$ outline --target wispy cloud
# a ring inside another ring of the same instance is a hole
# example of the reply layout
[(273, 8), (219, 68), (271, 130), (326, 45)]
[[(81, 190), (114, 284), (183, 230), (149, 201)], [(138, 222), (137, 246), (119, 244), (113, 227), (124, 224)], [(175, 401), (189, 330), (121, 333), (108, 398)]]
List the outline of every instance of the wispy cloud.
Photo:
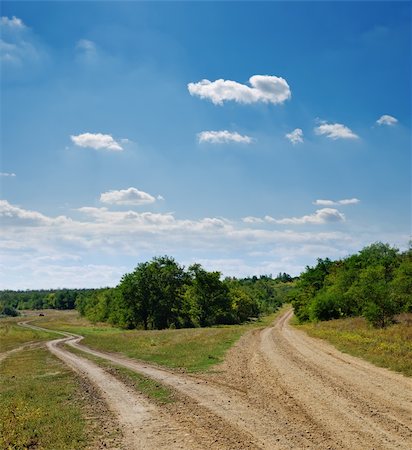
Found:
[(26, 64), (29, 64), (31, 69), (33, 69), (46, 59), (46, 52), (30, 28), (25, 25), (21, 19), (15, 16), (10, 18), (5, 16), (0, 18), (1, 37), (0, 42), (0, 59), (6, 69), (24, 69)]
[(1, 172), (0, 173), (0, 177), (16, 177), (16, 174), (15, 173)]
[(236, 143), (249, 144), (253, 142), (253, 139), (249, 136), (240, 134), (236, 132), (230, 132), (226, 130), (220, 131), (205, 131), (201, 132), (197, 135), (199, 143), (225, 144), (226, 143)]
[(123, 151), (123, 147), (115, 140), (114, 140), (112, 136), (108, 134), (96, 133), (91, 133), (87, 132), (82, 134), (76, 135), (70, 135), (71, 139), (74, 144), (80, 147), (88, 148), (92, 148), (96, 150), (121, 151)]
[(96, 62), (97, 58), (97, 48), (96, 44), (92, 41), (87, 39), (80, 39), (76, 44), (76, 58), (81, 62), (87, 63), (91, 63)]
[[(143, 191), (141, 191), (133, 187), (129, 187), (128, 189), (120, 190), (112, 190), (101, 194), (100, 201), (107, 204), (124, 205), (133, 205), (137, 206), (156, 202), (156, 198), (149, 194)], [(162, 199), (164, 198), (158, 195), (158, 199)]]
[(22, 29), (26, 28), (25, 24), (23, 22), (19, 17), (18, 19), (15, 15), (10, 18), (6, 16), (2, 16), (0, 19), (0, 24), (2, 27), (6, 27), (14, 29)]
[(375, 122), (379, 125), (386, 125), (391, 126), (395, 125), (398, 121), (395, 117), (388, 115), (383, 115)]
[(334, 201), (335, 200), (319, 199), (314, 201), (313, 204), (321, 206), (328, 206), (343, 205), (347, 205), (356, 204), (360, 202), (360, 200), (356, 198), (352, 198), (350, 199), (345, 199)]
[(251, 216), (243, 218), (243, 222), (251, 224), (268, 223), (278, 224), (283, 225), (288, 225), (321, 224), (337, 222), (341, 222), (345, 221), (345, 217), (343, 213), (333, 208), (323, 208), (318, 210), (314, 213), (309, 215), (305, 215), (301, 217), (295, 217), (279, 219), (274, 218), (270, 216), (266, 216), (263, 218), (251, 217)]
[(297, 128), (291, 132), (286, 134), (285, 137), (293, 144), (303, 143), (304, 142), (303, 137), (303, 133), (302, 129), (298, 128)]
[(314, 128), (315, 134), (320, 135), (324, 135), (329, 138), (333, 140), (342, 139), (357, 139), (360, 137), (354, 133), (351, 129), (346, 126), (342, 124), (336, 123), (330, 123), (322, 122), (320, 125)]
[(255, 75), (249, 78), (250, 86), (230, 80), (219, 79), (214, 81), (210, 81), (206, 79), (201, 80), (200, 82), (188, 84), (188, 89), (191, 95), (210, 100), (215, 104), (221, 105), (226, 101), (234, 101), (238, 103), (248, 104), (259, 102), (277, 104), (282, 104), (291, 97), (291, 90), (286, 80), (280, 77), (265, 75)]

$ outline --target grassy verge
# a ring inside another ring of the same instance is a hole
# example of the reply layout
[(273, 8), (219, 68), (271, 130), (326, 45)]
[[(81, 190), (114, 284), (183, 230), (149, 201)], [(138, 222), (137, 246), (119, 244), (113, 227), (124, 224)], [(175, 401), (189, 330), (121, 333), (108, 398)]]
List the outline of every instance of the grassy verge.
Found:
[(33, 342), (38, 342), (53, 339), (58, 337), (58, 334), (23, 328), (16, 323), (23, 320), (25, 318), (19, 317), (10, 319), (4, 318), (0, 319), (0, 352), (5, 352), (18, 347), (26, 343)]
[(337, 348), (342, 351), (365, 359), (376, 365), (400, 372), (408, 376), (412, 376), (412, 314), (399, 316), (399, 323), (384, 329), (376, 329), (369, 326), (363, 318), (353, 318), (334, 320), (325, 322), (311, 323), (300, 325), (295, 325), (312, 336), (327, 340)]
[(80, 350), (67, 345), (64, 347), (71, 352), (88, 359), (94, 362), (125, 383), (155, 402), (159, 404), (165, 404), (173, 402), (173, 391), (165, 386), (153, 380), (133, 371), (130, 369), (123, 367), (101, 358), (86, 353)]
[(46, 450), (67, 449), (81, 449), (86, 448), (85, 423), (77, 395), (78, 387), (71, 371), (44, 348), (25, 350), (10, 356), (0, 366), (0, 448), (7, 449), (16, 449), (39, 448)]
[(82, 318), (78, 317), (77, 313), (71, 312), (37, 320), (37, 324), (48, 328), (62, 330), (79, 334), (85, 337), (82, 343), (96, 349), (121, 353), (129, 357), (143, 360), (173, 368), (181, 368), (191, 372), (205, 371), (215, 364), (222, 361), (225, 353), (245, 332), (253, 328), (264, 327), (271, 323), (279, 312), (263, 318), (259, 321), (251, 324), (175, 330), (153, 330), (149, 331), (137, 330), (123, 330), (100, 324), (95, 326)]

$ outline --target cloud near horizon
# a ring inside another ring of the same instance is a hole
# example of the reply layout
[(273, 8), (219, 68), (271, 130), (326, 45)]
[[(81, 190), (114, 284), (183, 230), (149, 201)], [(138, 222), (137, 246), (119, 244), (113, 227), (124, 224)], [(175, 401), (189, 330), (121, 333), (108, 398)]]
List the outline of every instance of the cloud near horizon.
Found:
[(342, 124), (336, 123), (330, 123), (322, 122), (319, 126), (315, 127), (314, 130), (315, 134), (320, 135), (324, 135), (328, 138), (333, 140), (342, 139), (357, 139), (360, 137), (351, 130), (351, 129), (346, 126)]
[(272, 224), (286, 225), (323, 224), (337, 222), (343, 222), (346, 220), (344, 214), (336, 209), (332, 208), (321, 208), (323, 209), (316, 210), (315, 213), (309, 215), (305, 215), (301, 217), (297, 217), (278, 219), (268, 216), (261, 218), (249, 216), (242, 219), (244, 223), (251, 224), (274, 223)]
[(227, 130), (220, 131), (203, 131), (198, 134), (198, 143), (224, 144), (229, 143), (234, 143), (249, 144), (253, 142), (253, 139), (249, 136), (240, 134), (236, 132), (230, 132)]
[[(5, 200), (0, 200), (0, 219), (3, 225), (0, 246), (4, 262), (0, 264), (0, 281), (5, 288), (21, 288), (68, 287), (66, 283), (73, 287), (100, 287), (117, 284), (122, 274), (131, 269), (138, 263), (162, 254), (173, 255), (185, 264), (208, 259), (210, 270), (224, 269), (224, 276), (243, 276), (268, 273), (267, 268), (272, 267), (296, 275), (308, 264), (315, 263), (317, 257), (338, 257), (359, 250), (362, 246), (378, 240), (398, 242), (402, 237), (402, 242), (407, 242), (408, 236), (397, 236), (395, 241), (393, 236), (371, 235), (370, 229), (366, 230), (363, 237), (346, 232), (334, 230), (310, 231), (306, 230), (276, 229), (267, 226), (274, 222), (285, 225), (330, 223), (343, 221), (343, 215), (336, 210), (325, 208), (307, 216), (277, 220), (268, 216), (263, 219), (236, 221), (218, 217), (206, 217), (194, 220), (178, 218), (172, 213), (160, 213), (128, 211), (112, 211), (107, 208), (85, 207), (74, 210), (73, 217), (63, 216), (54, 217), (14, 205)], [(219, 265), (219, 261), (229, 261), (234, 257), (240, 264)], [(99, 274), (99, 267), (105, 266), (104, 273)], [(124, 259), (119, 269), (119, 255)], [(302, 248), (308, 249), (302, 257)], [(104, 261), (101, 266), (95, 261)], [(87, 272), (95, 274), (86, 277)]]
[(0, 173), (0, 177), (16, 177), (16, 174), (15, 173), (1, 172)]
[(109, 134), (95, 133), (91, 133), (87, 132), (82, 134), (76, 135), (71, 135), (70, 137), (73, 143), (77, 146), (85, 148), (91, 148), (97, 150), (120, 151), (124, 150), (122, 146)]
[(336, 201), (332, 200), (322, 199), (318, 199), (313, 202), (314, 205), (325, 206), (346, 205), (356, 204), (360, 202), (360, 200), (356, 198), (353, 198), (349, 199), (344, 199)]
[(233, 101), (243, 104), (248, 104), (261, 102), (264, 103), (281, 104), (291, 98), (291, 90), (286, 80), (280, 77), (265, 75), (255, 75), (249, 78), (250, 86), (230, 80), (219, 79), (214, 81), (204, 79), (196, 83), (189, 83), (188, 86), (189, 93), (193, 96), (197, 96), (203, 99), (211, 100), (215, 105), (221, 105), (226, 101)]
[[(112, 190), (101, 194), (100, 199), (101, 203), (120, 205), (133, 205), (138, 206), (153, 203), (156, 201), (156, 198), (149, 194), (143, 191), (141, 191), (133, 187), (129, 187), (128, 189), (120, 190)], [(163, 199), (164, 198), (158, 195), (158, 200)]]

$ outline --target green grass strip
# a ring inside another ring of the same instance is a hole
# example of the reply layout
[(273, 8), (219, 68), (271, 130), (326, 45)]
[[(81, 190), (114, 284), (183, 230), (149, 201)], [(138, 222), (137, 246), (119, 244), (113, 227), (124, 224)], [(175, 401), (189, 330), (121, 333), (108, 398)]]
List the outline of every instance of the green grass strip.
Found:
[(71, 371), (62, 363), (45, 349), (39, 348), (28, 350), (23, 350), (10, 356), (0, 364), (0, 448), (18, 450), (32, 448), (47, 450), (79, 450), (86, 448), (85, 427), (85, 422), (77, 393), (78, 387)]
[(355, 318), (341, 319), (324, 322), (312, 323), (300, 325), (294, 325), (306, 332), (311, 336), (327, 340), (341, 351), (364, 359), (378, 366), (384, 367), (405, 374), (403, 375), (412, 376), (412, 313), (401, 318), (401, 322), (383, 329), (376, 329), (367, 324), (363, 318)]

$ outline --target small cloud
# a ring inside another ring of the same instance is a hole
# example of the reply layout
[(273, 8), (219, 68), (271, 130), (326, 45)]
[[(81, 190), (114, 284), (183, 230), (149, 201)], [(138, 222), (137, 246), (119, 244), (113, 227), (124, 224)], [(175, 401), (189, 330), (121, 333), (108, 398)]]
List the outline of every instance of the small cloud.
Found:
[(91, 63), (96, 62), (97, 58), (97, 48), (96, 44), (92, 41), (87, 39), (80, 39), (76, 44), (77, 57), (78, 61), (85, 63)]
[(7, 16), (3, 16), (0, 18), (0, 22), (1, 26), (2, 26), (14, 29), (20, 29), (27, 28), (21, 19), (16, 17), (17, 16), (12, 16), (12, 18), (6, 17)]
[(295, 144), (302, 143), (304, 142), (303, 137), (303, 133), (302, 129), (298, 128), (297, 128), (290, 133), (287, 133), (285, 136), (291, 143), (295, 145)]
[(85, 39), (80, 39), (76, 44), (76, 48), (87, 52), (95, 52), (96, 50), (96, 45), (93, 41)]
[(70, 135), (71, 139), (74, 144), (80, 147), (88, 148), (92, 148), (96, 150), (123, 151), (122, 147), (112, 136), (108, 134), (94, 133), (84, 133), (77, 135)]
[(320, 199), (314, 201), (313, 203), (314, 205), (325, 206), (343, 205), (347, 205), (356, 204), (360, 202), (360, 200), (356, 198), (352, 198), (350, 199), (344, 199), (336, 201), (332, 200)]
[(242, 220), (244, 223), (251, 224), (257, 224), (264, 223), (264, 220), (260, 218), (251, 216), (247, 216), (247, 217), (242, 218)]
[[(133, 205), (138, 206), (140, 205), (154, 203), (156, 200), (156, 198), (149, 194), (145, 192), (139, 190), (131, 186), (130, 188), (122, 190), (114, 190), (106, 192), (101, 194), (100, 201), (103, 203), (121, 205)], [(159, 201), (160, 199), (164, 197), (158, 196)]]
[(357, 139), (360, 137), (357, 135), (345, 125), (337, 123), (331, 124), (323, 122), (318, 126), (314, 128), (315, 134), (320, 135), (324, 135), (329, 138), (334, 140), (341, 139)]
[(226, 130), (221, 131), (204, 131), (198, 134), (198, 139), (199, 143), (203, 143), (222, 144), (234, 142), (235, 143), (249, 144), (253, 142), (253, 140), (250, 136), (242, 135), (236, 132), (230, 132)]
[(161, 195), (159, 195), (155, 198), (160, 201), (164, 201), (166, 199)]
[(25, 25), (21, 19), (14, 16), (11, 18), (3, 16), (0, 20), (1, 37), (0, 42), (0, 60), (4, 64), (4, 68), (8, 70), (21, 70), (25, 73), (30, 72), (31, 76), (34, 69), (41, 67), (41, 63), (45, 62), (47, 58), (47, 53), (41, 43), (36, 37), (32, 30)]
[(16, 174), (14, 173), (0, 172), (0, 177), (16, 177)]
[(395, 125), (398, 121), (395, 117), (388, 115), (383, 115), (375, 122), (379, 125), (386, 125), (391, 126)]
[(132, 141), (126, 138), (121, 138), (120, 141), (122, 144), (128, 144), (132, 142)]
[(324, 208), (318, 210), (314, 213), (310, 215), (306, 215), (302, 217), (298, 217), (288, 218), (278, 220), (274, 219), (275, 223), (280, 224), (321, 224), (335, 222), (342, 222), (346, 220), (344, 214), (333, 208)]
[(201, 98), (210, 100), (217, 105), (221, 105), (226, 101), (233, 101), (243, 104), (249, 104), (259, 102), (277, 104), (281, 104), (291, 98), (291, 93), (290, 88), (286, 80), (280, 77), (265, 75), (253, 75), (249, 80), (251, 87), (231, 80), (220, 79), (213, 81), (204, 79), (196, 83), (189, 83), (188, 86), (189, 93), (193, 96), (197, 96)]
[(269, 223), (287, 225), (321, 224), (337, 222), (341, 222), (345, 221), (345, 217), (343, 213), (333, 208), (323, 208), (318, 210), (312, 214), (299, 217), (286, 218), (282, 219), (277, 219), (270, 216), (266, 216), (262, 219), (256, 218), (244, 218), (249, 220), (247, 223), (262, 223), (263, 221)]

